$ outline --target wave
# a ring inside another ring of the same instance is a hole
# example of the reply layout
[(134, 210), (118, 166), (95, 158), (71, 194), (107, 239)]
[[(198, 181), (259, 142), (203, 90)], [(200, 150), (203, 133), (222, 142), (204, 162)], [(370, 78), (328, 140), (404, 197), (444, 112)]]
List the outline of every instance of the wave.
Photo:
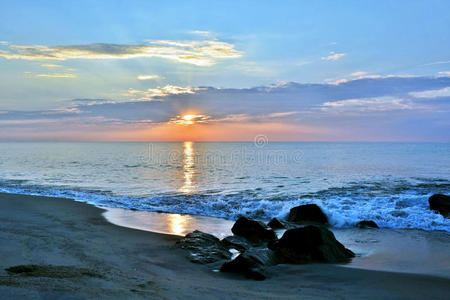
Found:
[(0, 180), (0, 192), (47, 196), (68, 198), (101, 206), (141, 210), (198, 215), (234, 219), (241, 215), (263, 220), (267, 220), (273, 217), (285, 218), (292, 207), (303, 204), (314, 203), (320, 206), (329, 217), (332, 226), (340, 228), (350, 227), (359, 221), (365, 219), (374, 220), (380, 227), (389, 228), (411, 228), (429, 230), (442, 230), (450, 232), (450, 220), (428, 209), (428, 197), (435, 193), (449, 194), (450, 190), (450, 181), (443, 179), (416, 178), (400, 179), (387, 177), (386, 179), (373, 181), (350, 182), (343, 186), (329, 188), (315, 192), (294, 195), (287, 192), (267, 193), (261, 188), (249, 189), (225, 193), (214, 190), (196, 194), (164, 193), (154, 194), (141, 197), (118, 195), (109, 190), (76, 188), (61, 186), (47, 186), (34, 184), (25, 180)]

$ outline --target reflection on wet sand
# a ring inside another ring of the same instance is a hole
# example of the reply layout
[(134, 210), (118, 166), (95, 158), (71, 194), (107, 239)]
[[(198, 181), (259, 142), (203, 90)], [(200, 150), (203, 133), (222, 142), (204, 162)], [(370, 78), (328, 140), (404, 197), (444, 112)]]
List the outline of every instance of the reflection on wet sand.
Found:
[(183, 236), (190, 232), (197, 230), (217, 235), (219, 237), (223, 237), (231, 234), (231, 228), (234, 222), (229, 220), (214, 218), (210, 217), (163, 213), (140, 211), (135, 211), (117, 208), (104, 208), (108, 210), (104, 213), (104, 217), (109, 221), (117, 225), (149, 231), (174, 235)]
[(191, 216), (183, 216), (179, 214), (168, 214), (167, 217), (168, 225), (170, 229), (169, 230), (170, 233), (176, 235), (184, 235), (186, 230), (187, 225), (191, 222), (190, 217)]

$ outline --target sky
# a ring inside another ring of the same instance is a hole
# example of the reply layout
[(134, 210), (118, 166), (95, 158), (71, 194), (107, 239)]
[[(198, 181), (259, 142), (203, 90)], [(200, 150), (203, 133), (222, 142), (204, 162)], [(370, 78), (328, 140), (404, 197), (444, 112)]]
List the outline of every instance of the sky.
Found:
[(188, 141), (250, 141), (263, 134), (270, 141), (450, 141), (450, 1), (167, 1), (0, 1), (0, 141)]

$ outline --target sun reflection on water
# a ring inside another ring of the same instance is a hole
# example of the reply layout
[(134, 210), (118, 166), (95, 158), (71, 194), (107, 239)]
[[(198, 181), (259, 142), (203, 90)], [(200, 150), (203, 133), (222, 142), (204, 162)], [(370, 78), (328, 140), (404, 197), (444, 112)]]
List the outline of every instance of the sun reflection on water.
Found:
[(193, 183), (194, 169), (194, 153), (193, 142), (184, 142), (184, 154), (183, 165), (184, 179), (184, 183), (183, 185), (180, 189), (181, 192), (186, 193), (190, 193), (193, 191), (194, 187)]

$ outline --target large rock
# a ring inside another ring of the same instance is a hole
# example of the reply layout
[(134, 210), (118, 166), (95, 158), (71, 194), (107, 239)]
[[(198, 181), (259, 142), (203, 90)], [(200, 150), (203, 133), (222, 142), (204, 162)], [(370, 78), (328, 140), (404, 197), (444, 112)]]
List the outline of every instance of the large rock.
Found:
[(446, 217), (450, 217), (450, 196), (445, 195), (441, 194), (434, 194), (428, 199), (429, 203), (430, 209), (438, 212)]
[(241, 252), (242, 252), (250, 248), (251, 248), (251, 246), (245, 237), (238, 236), (232, 235), (234, 236), (228, 236), (221, 240), (222, 244), (229, 249), (235, 249)]
[(222, 260), (230, 259), (232, 255), (228, 248), (224, 246), (218, 238), (210, 234), (204, 233), (197, 230), (193, 232), (188, 234), (176, 243), (181, 248), (189, 250), (189, 258), (192, 262), (204, 264), (210, 263)]
[(354, 256), (353, 252), (345, 248), (341, 243), (337, 241), (333, 233), (327, 229), (321, 226), (316, 226), (310, 225), (302, 228), (288, 229), (280, 239), (268, 246), (276, 253), (276, 255), (288, 263), (309, 263), (313, 262), (334, 263), (347, 262)]
[(276, 235), (274, 231), (266, 226), (264, 223), (246, 218), (247, 217), (240, 217), (233, 226), (231, 230), (233, 234), (244, 237), (253, 243), (266, 242), (276, 240)]
[(306, 204), (308, 205), (303, 205), (292, 208), (288, 216), (288, 221), (298, 223), (311, 223), (328, 224), (328, 218), (316, 204)]
[(286, 226), (283, 221), (280, 220), (276, 218), (272, 218), (267, 225), (268, 226), (273, 229), (285, 229), (286, 227)]
[(356, 224), (359, 228), (363, 229), (374, 228), (379, 228), (377, 224), (373, 221), (369, 220), (362, 220)]
[(278, 262), (274, 252), (268, 249), (260, 249), (255, 248), (248, 250), (238, 256), (234, 259), (223, 264), (220, 270), (222, 272), (229, 272), (242, 274), (248, 278), (259, 280), (264, 280), (267, 276), (265, 271), (265, 267), (274, 265)]

